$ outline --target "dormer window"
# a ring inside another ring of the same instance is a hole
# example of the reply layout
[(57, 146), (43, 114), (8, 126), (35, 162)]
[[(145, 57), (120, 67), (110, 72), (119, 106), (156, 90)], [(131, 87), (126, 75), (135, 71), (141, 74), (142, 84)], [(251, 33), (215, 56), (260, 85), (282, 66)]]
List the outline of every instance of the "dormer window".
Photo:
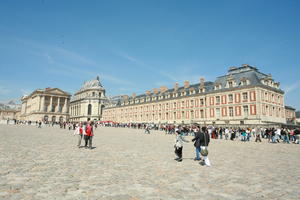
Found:
[(228, 87), (231, 88), (233, 87), (233, 82), (231, 81), (228, 82)]

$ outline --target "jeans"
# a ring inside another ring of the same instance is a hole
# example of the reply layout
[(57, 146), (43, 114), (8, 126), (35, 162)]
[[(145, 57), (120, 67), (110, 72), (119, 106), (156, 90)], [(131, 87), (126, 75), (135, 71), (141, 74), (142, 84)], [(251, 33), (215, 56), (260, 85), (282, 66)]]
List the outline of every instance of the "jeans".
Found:
[(77, 146), (80, 147), (82, 138), (82, 134), (78, 134), (77, 138), (78, 136), (78, 142)]
[(200, 156), (201, 148), (200, 147), (196, 147), (195, 149), (196, 155), (196, 159), (199, 160), (200, 160)]
[(287, 135), (284, 135), (284, 142), (289, 143), (289, 139)]
[(93, 136), (89, 136), (89, 148), (92, 148), (92, 142)]

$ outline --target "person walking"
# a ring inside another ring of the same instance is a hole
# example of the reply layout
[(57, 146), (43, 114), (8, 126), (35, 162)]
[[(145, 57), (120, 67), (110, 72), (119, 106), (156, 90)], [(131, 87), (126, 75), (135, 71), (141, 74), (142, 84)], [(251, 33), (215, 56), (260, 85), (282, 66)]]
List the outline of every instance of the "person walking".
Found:
[(38, 126), (38, 128), (41, 128), (42, 123), (43, 122), (39, 121)]
[(260, 141), (258, 142), (262, 142), (261, 139), (261, 135), (262, 133), (260, 128), (258, 128), (256, 132), (255, 130), (255, 138), (256, 136), (255, 142)]
[(85, 142), (85, 147), (87, 147), (87, 143), (89, 144), (88, 148), (91, 149), (92, 149), (92, 140), (94, 135), (93, 130), (93, 126), (90, 121), (89, 123), (88, 121), (88, 123), (85, 130), (87, 137), (86, 141)]
[(190, 141), (185, 140), (182, 134), (183, 134), (181, 126), (176, 132), (176, 136), (175, 143), (174, 148), (175, 146), (175, 153), (177, 156), (177, 158), (175, 160), (179, 161), (177, 162), (182, 162), (182, 154), (183, 146), (183, 142), (187, 142), (187, 143)]
[(196, 161), (200, 161), (201, 160), (200, 155), (201, 148), (200, 147), (200, 128), (198, 125), (195, 129), (195, 133), (194, 131), (195, 136), (192, 140), (193, 143), (194, 141), (195, 153), (196, 151), (196, 156), (194, 160)]
[[(206, 127), (202, 127), (202, 130), (199, 137), (200, 139), (200, 145), (201, 151), (207, 150), (208, 146), (210, 142), (210, 137), (206, 129)], [(208, 155), (202, 157), (204, 157), (204, 160), (200, 163), (202, 166), (206, 166), (210, 167), (211, 165), (209, 160)]]
[(82, 137), (83, 135), (83, 131), (82, 124), (80, 123), (78, 124), (77, 125), (75, 129), (74, 134), (75, 135), (77, 135), (78, 139), (77, 147), (80, 148), (81, 144)]

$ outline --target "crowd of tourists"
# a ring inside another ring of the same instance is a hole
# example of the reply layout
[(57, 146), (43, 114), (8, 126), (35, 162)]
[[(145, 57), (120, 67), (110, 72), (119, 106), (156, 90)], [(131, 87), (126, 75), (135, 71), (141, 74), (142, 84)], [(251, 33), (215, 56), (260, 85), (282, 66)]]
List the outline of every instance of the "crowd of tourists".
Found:
[[(257, 142), (262, 142), (262, 139), (268, 139), (268, 143), (281, 143), (279, 142), (287, 143), (291, 143), (300, 144), (299, 136), (300, 138), (300, 129), (292, 128), (286, 128), (274, 127), (270, 128), (262, 127), (220, 127), (208, 126), (207, 131), (212, 139), (236, 140), (244, 142), (254, 141)], [(102, 123), (101, 126), (131, 128), (140, 129), (144, 129), (144, 133), (150, 134), (150, 130), (159, 130), (165, 132), (165, 134), (176, 134), (176, 130), (181, 126), (181, 131), (184, 136), (191, 135), (189, 136), (194, 136), (195, 132), (194, 130), (196, 125), (172, 125), (174, 124), (166, 125), (162, 125), (141, 123), (135, 124), (137, 123), (128, 123), (124, 124), (118, 123)]]
[[(176, 161), (182, 162), (182, 156), (183, 144), (190, 141), (186, 140), (184, 136), (193, 136), (192, 142), (194, 142), (195, 152), (196, 155), (194, 161), (200, 161), (200, 165), (210, 166), (210, 162), (208, 158), (208, 146), (211, 139), (221, 139), (234, 141), (235, 140), (245, 142), (255, 141), (256, 142), (262, 142), (262, 139), (268, 140), (269, 143), (283, 143), (291, 144), (290, 143), (300, 144), (300, 130), (293, 128), (282, 128), (278, 127), (276, 128), (254, 127), (250, 128), (240, 127), (219, 127), (209, 126), (200, 128), (200, 126), (196, 124), (192, 125), (163, 125), (140, 123), (139, 124), (133, 123), (124, 124), (118, 123), (95, 123), (91, 121), (87, 122), (46, 122), (38, 121), (34, 122), (30, 121), (12, 121), (16, 124), (21, 124), (36, 125), (39, 129), (43, 126), (57, 126), (62, 129), (74, 130), (74, 134), (77, 138), (77, 147), (80, 148), (82, 147), (92, 149), (92, 142), (94, 134), (94, 130), (99, 126), (122, 128), (127, 128), (142, 129), (144, 133), (149, 134), (153, 130), (157, 130), (169, 135), (170, 134), (175, 134), (176, 136), (174, 147), (175, 149)], [(83, 139), (84, 141), (84, 146), (80, 146)]]

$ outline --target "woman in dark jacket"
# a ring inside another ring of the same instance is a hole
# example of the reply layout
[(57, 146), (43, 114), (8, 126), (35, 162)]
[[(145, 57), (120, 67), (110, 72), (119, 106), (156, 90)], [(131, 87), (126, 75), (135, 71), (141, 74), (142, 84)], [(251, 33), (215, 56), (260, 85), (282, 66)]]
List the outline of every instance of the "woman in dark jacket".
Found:
[(200, 128), (198, 125), (195, 130), (195, 136), (192, 140), (193, 143), (194, 141), (195, 153), (196, 151), (196, 156), (194, 160), (197, 161), (201, 160), (200, 155), (201, 148), (200, 147)]
[[(206, 127), (202, 127), (202, 132), (201, 132), (199, 137), (200, 141), (200, 146), (201, 150), (203, 150), (208, 147), (208, 146), (210, 142), (210, 138), (208, 133), (206, 129)], [(204, 161), (200, 163), (202, 164), (201, 165), (211, 166), (210, 162), (208, 158), (208, 156), (202, 156), (204, 157)]]

